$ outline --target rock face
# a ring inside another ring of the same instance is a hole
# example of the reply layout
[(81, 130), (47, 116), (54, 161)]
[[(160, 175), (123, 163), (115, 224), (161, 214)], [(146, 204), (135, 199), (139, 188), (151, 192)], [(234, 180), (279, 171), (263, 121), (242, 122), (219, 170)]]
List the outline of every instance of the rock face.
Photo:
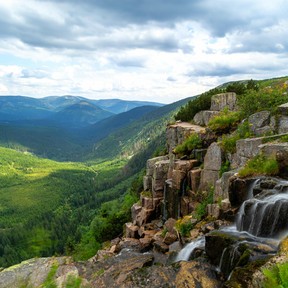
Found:
[(166, 130), (166, 141), (169, 155), (171, 155), (176, 146), (180, 144), (190, 135), (194, 132), (197, 133), (204, 133), (206, 129), (202, 127), (197, 125), (193, 125), (189, 123), (185, 122), (180, 122), (173, 125), (169, 125)]
[(227, 107), (230, 110), (235, 110), (236, 108), (236, 102), (237, 98), (236, 97), (236, 93), (232, 92), (227, 92), (229, 93), (223, 93), (215, 95), (212, 96), (211, 101), (211, 105), (210, 110), (215, 111), (220, 111)]
[(201, 173), (201, 177), (200, 188), (202, 190), (209, 190), (211, 186), (215, 187), (216, 182), (219, 178), (219, 173), (221, 168), (223, 157), (223, 153), (221, 150), (220, 146), (215, 142), (214, 141), (209, 147), (205, 156), (204, 161), (204, 168)]
[[(61, 266), (67, 264), (71, 262), (71, 257), (56, 257), (54, 258), (45, 258), (31, 259), (23, 262), (19, 264), (6, 269), (0, 272), (0, 288), (8, 288), (31, 287), (40, 287), (47, 277), (53, 265)], [(64, 275), (58, 267), (57, 278), (60, 278)]]

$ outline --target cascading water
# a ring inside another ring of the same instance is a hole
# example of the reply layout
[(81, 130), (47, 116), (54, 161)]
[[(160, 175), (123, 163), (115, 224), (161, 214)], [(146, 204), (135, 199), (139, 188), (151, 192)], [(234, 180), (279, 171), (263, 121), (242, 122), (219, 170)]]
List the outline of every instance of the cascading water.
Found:
[[(288, 182), (284, 182), (283, 180), (278, 180), (278, 184), (272, 188), (268, 189), (264, 189), (258, 194), (253, 198), (246, 200), (242, 205), (239, 211), (238, 216), (236, 223), (236, 226), (239, 231), (246, 231), (253, 235), (261, 237), (276, 237), (288, 229), (288, 223), (286, 215), (288, 215), (288, 187), (286, 186)], [(261, 188), (261, 181), (260, 186)]]
[(204, 248), (205, 244), (205, 237), (203, 236), (187, 244), (177, 255), (174, 262), (183, 261), (188, 261), (191, 255), (195, 249), (200, 248)]
[[(243, 261), (243, 253), (246, 252), (246, 261), (251, 261), (271, 255), (275, 254), (278, 248), (279, 242), (279, 237), (288, 232), (288, 181), (275, 178), (261, 178), (252, 182), (247, 189), (247, 200), (243, 202), (238, 213), (235, 225), (221, 229), (219, 236), (215, 236), (225, 239), (227, 239), (229, 243), (222, 246), (223, 250), (219, 251), (220, 254), (218, 262), (214, 264), (218, 266), (218, 271), (221, 271), (227, 279), (234, 268), (238, 265), (239, 261)], [(188, 260), (193, 251), (197, 248), (204, 245), (207, 254), (205, 239), (204, 237), (191, 242), (185, 246), (179, 253), (175, 261)], [(210, 242), (211, 245), (214, 250), (214, 242)]]

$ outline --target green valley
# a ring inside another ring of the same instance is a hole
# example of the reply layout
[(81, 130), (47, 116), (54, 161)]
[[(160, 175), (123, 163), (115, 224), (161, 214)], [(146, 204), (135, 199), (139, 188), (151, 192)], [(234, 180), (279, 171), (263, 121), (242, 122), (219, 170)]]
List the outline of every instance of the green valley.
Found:
[[(87, 165), (79, 163), (63, 162), (56, 162), (51, 160), (39, 158), (26, 152), (21, 152), (6, 148), (0, 147), (0, 197), (1, 201), (0, 210), (0, 266), (8, 266), (30, 257), (69, 253), (75, 250), (75, 244), (80, 241), (84, 227), (88, 225), (96, 214), (102, 203), (116, 199), (123, 202), (120, 195), (124, 195), (130, 185), (131, 178), (121, 182), (121, 170), (125, 162), (121, 160), (117, 160)], [(95, 246), (93, 253), (97, 247)]]

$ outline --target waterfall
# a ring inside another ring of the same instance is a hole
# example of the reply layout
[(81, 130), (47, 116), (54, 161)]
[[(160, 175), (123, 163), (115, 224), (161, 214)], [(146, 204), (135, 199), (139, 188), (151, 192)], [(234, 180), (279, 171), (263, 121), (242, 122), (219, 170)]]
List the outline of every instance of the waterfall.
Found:
[(240, 208), (236, 222), (236, 226), (239, 231), (246, 231), (253, 235), (263, 237), (276, 237), (286, 230), (288, 230), (288, 221), (286, 220), (288, 213), (288, 195), (287, 186), (284, 190), (282, 185), (278, 185), (271, 189), (263, 189), (261, 193), (252, 198), (245, 201)]
[(178, 253), (177, 257), (176, 257), (174, 262), (183, 261), (188, 261), (191, 255), (196, 248), (204, 248), (205, 244), (205, 237), (203, 236), (189, 243)]

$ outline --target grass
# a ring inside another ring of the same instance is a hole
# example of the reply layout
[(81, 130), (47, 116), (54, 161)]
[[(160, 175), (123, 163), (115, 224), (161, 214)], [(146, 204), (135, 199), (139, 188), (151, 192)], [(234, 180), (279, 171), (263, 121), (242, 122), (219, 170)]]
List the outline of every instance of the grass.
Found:
[(176, 154), (184, 156), (190, 154), (192, 150), (197, 148), (201, 148), (202, 144), (202, 141), (199, 135), (195, 133), (192, 133), (185, 141), (177, 146), (174, 151)]
[(240, 116), (240, 112), (228, 111), (228, 109), (224, 109), (224, 110), (220, 112), (220, 114), (214, 117), (209, 121), (208, 126), (211, 130), (218, 134), (221, 133), (227, 133), (231, 131), (236, 129), (237, 126), (241, 119)]
[(249, 160), (246, 164), (242, 169), (240, 169), (238, 173), (240, 177), (244, 177), (262, 175), (268, 175), (272, 176), (273, 175), (277, 175), (279, 172), (279, 167), (278, 162), (274, 159), (268, 158), (263, 155), (260, 154)]

